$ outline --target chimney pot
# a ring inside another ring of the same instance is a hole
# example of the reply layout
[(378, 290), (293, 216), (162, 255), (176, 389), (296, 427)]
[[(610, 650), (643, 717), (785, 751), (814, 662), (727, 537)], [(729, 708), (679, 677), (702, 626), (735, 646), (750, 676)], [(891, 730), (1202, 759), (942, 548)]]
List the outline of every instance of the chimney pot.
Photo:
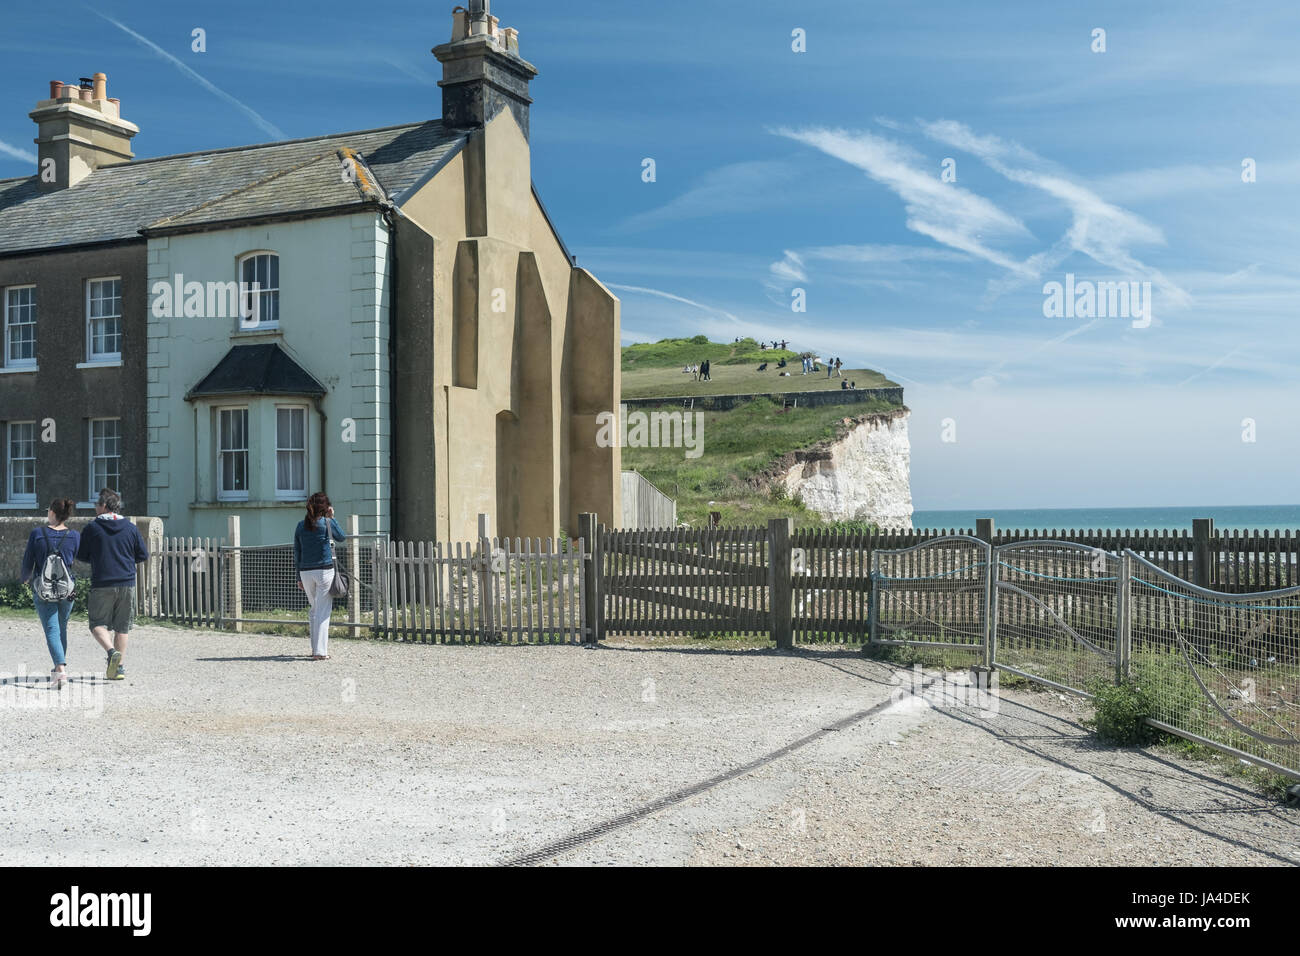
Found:
[(92, 101), (94, 98), (94, 93), (93, 88), (82, 87), (79, 92), (81, 101)]
[(60, 81), (56, 80), (49, 82), (51, 99), (58, 99), (61, 93), (62, 88), (64, 84)]
[(106, 74), (102, 72), (96, 72), (93, 77), (93, 83), (94, 99), (98, 100), (102, 100), (106, 99)]

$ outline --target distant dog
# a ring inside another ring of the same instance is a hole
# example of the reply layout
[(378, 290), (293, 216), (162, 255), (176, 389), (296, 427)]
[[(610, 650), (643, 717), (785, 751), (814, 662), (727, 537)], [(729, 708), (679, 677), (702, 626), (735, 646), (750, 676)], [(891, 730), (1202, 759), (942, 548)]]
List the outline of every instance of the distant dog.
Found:
[(757, 367), (757, 371), (760, 372), (765, 371), (768, 367), (768, 363), (764, 362)]

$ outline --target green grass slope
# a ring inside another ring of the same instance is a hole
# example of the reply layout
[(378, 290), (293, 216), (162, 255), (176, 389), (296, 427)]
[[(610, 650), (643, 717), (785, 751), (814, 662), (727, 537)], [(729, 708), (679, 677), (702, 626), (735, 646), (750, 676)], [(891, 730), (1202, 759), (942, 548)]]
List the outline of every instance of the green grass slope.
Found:
[[(797, 391), (839, 390), (842, 380), (853, 381), (859, 389), (895, 386), (893, 382), (875, 370), (843, 368), (839, 377), (827, 377), (825, 371), (802, 375), (798, 351), (760, 350), (752, 338), (729, 344), (709, 342), (704, 335), (689, 339), (671, 339), (623, 347), (621, 396), (625, 399), (733, 394), (764, 394)], [(682, 372), (683, 366), (699, 364), (707, 358), (711, 361), (711, 381), (697, 382), (692, 374)], [(790, 363), (785, 370), (775, 369), (782, 356)], [(759, 373), (756, 367), (765, 362), (769, 365), (765, 371)], [(781, 376), (779, 371), (789, 371), (789, 376)]]

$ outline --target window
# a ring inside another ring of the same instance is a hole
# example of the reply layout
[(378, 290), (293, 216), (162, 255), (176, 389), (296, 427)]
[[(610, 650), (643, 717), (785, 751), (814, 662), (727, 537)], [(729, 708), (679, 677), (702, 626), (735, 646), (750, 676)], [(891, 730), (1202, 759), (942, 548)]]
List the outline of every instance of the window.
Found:
[(94, 501), (101, 490), (106, 487), (120, 490), (120, 444), (121, 438), (120, 419), (95, 419), (90, 421), (90, 486), (87, 500)]
[(276, 433), (276, 494), (282, 497), (304, 497), (307, 490), (306, 463), (306, 409), (302, 407), (278, 407)]
[[(241, 324), (251, 327), (278, 326), (279, 318), (279, 276), (278, 255), (271, 253), (255, 253), (240, 259), (240, 277), (243, 314), (249, 318), (241, 318)], [(257, 296), (253, 296), (252, 287), (255, 282), (258, 287)]]
[(225, 408), (218, 410), (218, 498), (222, 500), (247, 500), (248, 494), (248, 408)]
[(122, 320), (121, 278), (91, 279), (86, 284), (86, 306), (89, 362), (102, 361), (106, 362), (121, 360)]
[(36, 290), (34, 286), (8, 288), (5, 292), (4, 310), (5, 362), (6, 367), (36, 367)]
[(8, 458), (7, 493), (8, 502), (36, 504), (36, 422), (22, 422), (8, 424), (7, 435)]

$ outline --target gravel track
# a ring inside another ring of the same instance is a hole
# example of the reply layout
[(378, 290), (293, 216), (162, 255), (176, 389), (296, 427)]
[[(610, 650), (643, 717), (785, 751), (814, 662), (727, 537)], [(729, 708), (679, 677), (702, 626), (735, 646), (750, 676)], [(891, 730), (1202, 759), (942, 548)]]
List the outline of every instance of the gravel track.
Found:
[(551, 859), (549, 864), (1093, 863), (1294, 864), (1300, 862), (1300, 815), (1197, 763), (1179, 763), (1161, 754), (1097, 748), (1079, 726), (1082, 705), (1043, 692), (1004, 691), (995, 718), (901, 694), (893, 669), (848, 651), (734, 652), (692, 648), (440, 647), (334, 640), (331, 662), (309, 662), (306, 638), (216, 633), (147, 626), (134, 631), (125, 682), (102, 683), (102, 658), (80, 621), (74, 621), (70, 667), (75, 687), (56, 696), (45, 683), (49, 661), (34, 621), (0, 617), (0, 721), (7, 749), (0, 771), (0, 864), (494, 864), (519, 856), (763, 757), (854, 714), (901, 697), (880, 712)]

